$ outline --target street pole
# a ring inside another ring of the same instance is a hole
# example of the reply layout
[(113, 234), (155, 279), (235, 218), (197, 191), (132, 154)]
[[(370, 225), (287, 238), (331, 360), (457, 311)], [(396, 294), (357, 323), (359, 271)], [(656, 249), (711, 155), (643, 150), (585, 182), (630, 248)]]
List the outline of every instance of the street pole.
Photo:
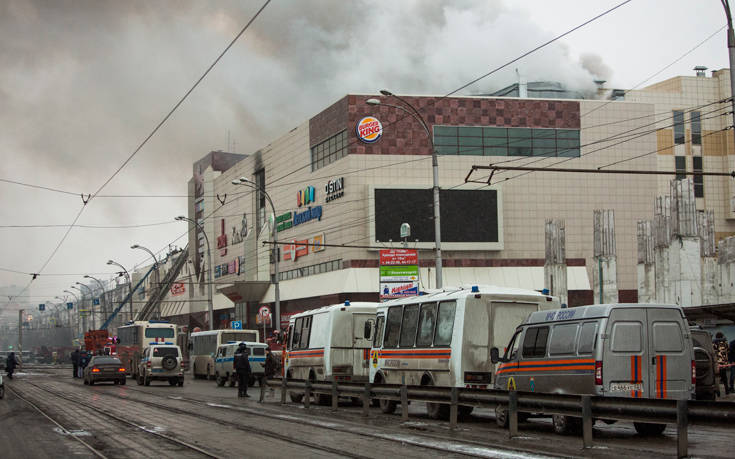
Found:
[(370, 105), (384, 105), (401, 110), (408, 114), (418, 121), (425, 131), (431, 147), (432, 163), (433, 195), (433, 206), (435, 237), (435, 280), (436, 288), (441, 289), (443, 285), (442, 258), (441, 247), (440, 197), (439, 179), (438, 168), (438, 157), (431, 133), (426, 122), (416, 108), (406, 100), (397, 95), (385, 90), (381, 90), (381, 95), (394, 97), (410, 108), (409, 110), (402, 106), (383, 103), (378, 99), (369, 99), (365, 102)]
[(214, 319), (212, 294), (212, 273), (211, 254), (210, 245), (207, 234), (204, 227), (192, 219), (183, 216), (179, 216), (174, 219), (180, 221), (188, 221), (201, 230), (204, 235), (207, 247), (207, 265), (208, 287), (208, 304), (209, 330), (214, 330)]
[[(88, 278), (96, 281), (100, 288), (101, 292), (100, 298), (102, 299), (100, 306), (102, 316), (105, 316), (105, 321), (108, 313), (106, 294), (104, 286), (100, 280), (94, 277), (89, 275), (85, 275), (84, 278)], [(101, 322), (105, 322), (102, 319)], [(93, 324), (93, 328), (95, 328), (94, 326)]]
[(264, 189), (245, 177), (242, 177), (238, 180), (234, 180), (230, 183), (234, 185), (246, 185), (263, 193), (272, 208), (273, 216), (272, 232), (273, 246), (272, 250), (274, 262), (274, 296), (275, 318), (272, 322), (273, 330), (280, 330), (281, 325), (280, 304), (280, 284), (279, 279), (280, 275), (279, 268), (279, 262), (280, 254), (277, 237), (276, 212), (272, 199)]
[(133, 302), (132, 287), (132, 279), (130, 275), (124, 266), (112, 260), (108, 260), (107, 265), (113, 265), (117, 266), (121, 268), (125, 274), (128, 281), (129, 289), (129, 301), (130, 321), (134, 320)]
[(90, 304), (89, 311), (91, 318), (91, 329), (96, 329), (96, 325), (94, 313), (94, 294), (92, 289), (86, 285), (80, 282), (76, 282), (76, 284), (86, 288), (89, 292), (90, 298)]
[[(80, 323), (79, 310), (79, 300), (75, 293), (72, 292), (68, 290), (63, 290), (63, 292), (68, 293), (74, 297), (76, 301), (76, 305), (75, 305), (77, 312), (76, 314), (77, 318), (77, 324), (76, 329), (77, 329), (75, 334), (78, 338), (79, 334)], [(71, 326), (71, 311), (69, 311), (70, 315), (70, 328)]]
[[(150, 254), (154, 261), (155, 277), (154, 276), (155, 287), (152, 291), (149, 297), (153, 296), (153, 292), (158, 292), (161, 287), (160, 282), (160, 265), (154, 253), (149, 249), (138, 244), (131, 245), (131, 249), (140, 249), (145, 251)], [(162, 318), (161, 317), (161, 301), (158, 301), (157, 307), (158, 319)]]
[[(733, 121), (733, 125), (735, 126), (735, 32), (733, 28), (731, 11), (729, 4), (729, 0), (720, 0), (725, 10), (727, 19), (727, 40), (730, 70), (731, 101)], [(735, 136), (735, 128), (733, 128), (733, 136)]]
[(18, 337), (18, 341), (17, 348), (18, 346), (18, 351), (20, 355), (22, 361), (22, 335), (23, 315), (24, 309), (20, 309), (19, 312), (19, 318)]

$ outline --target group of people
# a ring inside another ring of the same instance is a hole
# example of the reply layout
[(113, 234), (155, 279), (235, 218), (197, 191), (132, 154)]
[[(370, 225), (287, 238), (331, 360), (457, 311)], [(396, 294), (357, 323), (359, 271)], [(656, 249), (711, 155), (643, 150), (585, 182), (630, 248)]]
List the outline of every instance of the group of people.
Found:
[[(233, 366), (238, 378), (238, 397), (250, 397), (247, 393), (248, 384), (251, 376), (251, 369), (249, 359), (249, 350), (244, 342), (239, 344), (234, 356)], [(264, 368), (264, 380), (261, 380), (259, 384), (263, 385), (267, 379), (271, 378), (275, 374), (277, 367), (277, 362), (269, 347), (266, 352), (266, 356)]]
[[(735, 393), (735, 338), (729, 343), (722, 332), (717, 332), (713, 341), (713, 345), (719, 370), (720, 382), (725, 386), (725, 394)], [(729, 381), (727, 376), (728, 368), (729, 370)]]
[(91, 353), (83, 350), (75, 349), (71, 354), (71, 359), (73, 367), (73, 378), (84, 378), (83, 373), (84, 369), (87, 365), (91, 359)]

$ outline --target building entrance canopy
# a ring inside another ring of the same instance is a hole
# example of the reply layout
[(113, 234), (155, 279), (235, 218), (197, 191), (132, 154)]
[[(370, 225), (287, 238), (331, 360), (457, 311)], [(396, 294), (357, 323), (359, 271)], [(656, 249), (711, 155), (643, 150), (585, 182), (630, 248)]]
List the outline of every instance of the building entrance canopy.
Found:
[(236, 282), (232, 284), (222, 286), (217, 288), (217, 292), (225, 295), (232, 301), (236, 303), (255, 301), (261, 301), (267, 290), (270, 285), (270, 282), (264, 281), (244, 281), (242, 282)]

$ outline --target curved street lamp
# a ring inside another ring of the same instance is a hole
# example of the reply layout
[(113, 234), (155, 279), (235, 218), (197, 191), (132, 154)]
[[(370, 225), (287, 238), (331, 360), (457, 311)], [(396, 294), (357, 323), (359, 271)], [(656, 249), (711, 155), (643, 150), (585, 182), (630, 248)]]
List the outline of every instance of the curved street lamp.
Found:
[(107, 265), (113, 265), (121, 268), (125, 274), (127, 278), (129, 287), (129, 304), (130, 320), (132, 321), (134, 320), (133, 313), (132, 283), (132, 279), (129, 273), (124, 266), (110, 259), (107, 263)]
[(91, 329), (96, 329), (96, 326), (94, 312), (94, 293), (93, 291), (90, 287), (85, 284), (80, 282), (76, 282), (76, 284), (85, 288), (89, 290), (90, 298), (90, 309), (91, 325)]
[[(155, 288), (157, 292), (161, 288), (160, 283), (160, 270), (159, 272), (160, 265), (154, 253), (149, 249), (138, 244), (131, 245), (131, 249), (139, 249), (143, 250), (149, 254), (153, 258), (154, 262), (155, 276)], [(160, 320), (161, 314), (161, 302), (159, 301), (157, 306), (158, 312), (158, 317)]]
[[(63, 290), (64, 293), (67, 293), (73, 296), (75, 299), (77, 303), (77, 306), (79, 303), (79, 299), (75, 293), (69, 290)], [(80, 325), (79, 322), (79, 316), (77, 312), (77, 328), (78, 330)], [(71, 315), (70, 317), (70, 327), (71, 325)], [(69, 311), (69, 314), (71, 314), (71, 311)], [(78, 310), (78, 306), (77, 307)]]
[(192, 223), (196, 227), (202, 230), (207, 246), (207, 258), (208, 290), (208, 313), (209, 329), (214, 330), (214, 318), (212, 296), (212, 275), (211, 254), (209, 240), (204, 227), (192, 219), (184, 216), (178, 216), (174, 218), (177, 221), (186, 221)]
[(84, 275), (83, 277), (85, 278), (94, 280), (99, 286), (101, 290), (101, 297), (103, 301), (104, 305), (101, 305), (101, 309), (103, 309), (103, 311), (101, 311), (103, 315), (107, 315), (108, 314), (107, 305), (107, 300), (104, 285), (99, 279), (90, 275)]
[(433, 181), (433, 203), (435, 234), (435, 261), (436, 287), (441, 289), (443, 284), (442, 279), (441, 233), (440, 232), (440, 205), (439, 194), (438, 171), (438, 159), (432, 136), (427, 124), (416, 108), (406, 100), (384, 89), (380, 91), (382, 95), (389, 97), (394, 97), (410, 108), (410, 110), (403, 106), (384, 103), (374, 97), (365, 101), (369, 105), (383, 105), (404, 111), (416, 120), (423, 128), (427, 136), (431, 146)]
[(271, 198), (265, 190), (254, 182), (242, 176), (239, 180), (234, 180), (230, 183), (234, 185), (246, 185), (259, 191), (266, 197), (272, 209), (274, 221), (272, 227), (272, 233), (273, 245), (272, 250), (274, 262), (274, 278), (273, 282), (274, 286), (274, 293), (275, 317), (273, 321), (273, 326), (274, 330), (280, 330), (280, 317), (281, 319), (280, 310), (279, 264), (279, 250), (277, 238), (277, 226), (275, 222), (276, 214), (275, 207)]
[[(72, 285), (70, 288), (77, 290), (81, 293), (81, 300), (80, 305), (78, 309), (81, 316), (81, 308), (84, 307), (84, 291), (75, 285)], [(84, 333), (87, 327), (87, 322), (86, 315), (83, 315), (81, 321), (81, 331), (80, 335), (81, 337)]]

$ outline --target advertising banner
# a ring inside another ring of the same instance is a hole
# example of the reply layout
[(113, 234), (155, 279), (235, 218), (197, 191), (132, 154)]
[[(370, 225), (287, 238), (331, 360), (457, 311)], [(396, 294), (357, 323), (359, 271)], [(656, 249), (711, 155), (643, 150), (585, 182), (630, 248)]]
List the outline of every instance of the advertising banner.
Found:
[(385, 299), (396, 298), (411, 296), (415, 296), (419, 294), (419, 286), (418, 282), (390, 283), (381, 283), (380, 286), (381, 298)]
[(397, 282), (418, 281), (419, 270), (417, 265), (409, 265), (407, 266), (380, 266), (380, 282)]
[(170, 289), (171, 295), (173, 296), (177, 296), (185, 294), (186, 290), (186, 285), (183, 283), (173, 283)]
[(413, 249), (389, 249), (385, 250), (380, 250), (380, 266), (399, 265), (418, 265), (418, 251)]

